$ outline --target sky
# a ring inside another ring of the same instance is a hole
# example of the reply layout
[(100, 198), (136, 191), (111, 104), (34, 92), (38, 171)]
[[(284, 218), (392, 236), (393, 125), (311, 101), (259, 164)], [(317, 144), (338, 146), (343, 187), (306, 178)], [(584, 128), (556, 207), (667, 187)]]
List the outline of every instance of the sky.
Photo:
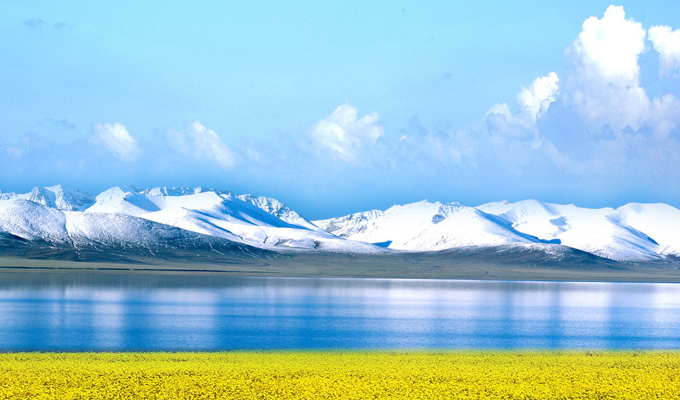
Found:
[(680, 2), (668, 1), (614, 3), (597, 1), (549, 2), (540, 1), (416, 2), (401, 1), (288, 2), (202, 1), (192, 2), (0, 1), (0, 190), (26, 192), (35, 186), (68, 185), (96, 194), (115, 185), (209, 187), (275, 197), (312, 220), (423, 200), (479, 205), (490, 201), (530, 199), (589, 207), (616, 207), (631, 202), (664, 202), (680, 208)]

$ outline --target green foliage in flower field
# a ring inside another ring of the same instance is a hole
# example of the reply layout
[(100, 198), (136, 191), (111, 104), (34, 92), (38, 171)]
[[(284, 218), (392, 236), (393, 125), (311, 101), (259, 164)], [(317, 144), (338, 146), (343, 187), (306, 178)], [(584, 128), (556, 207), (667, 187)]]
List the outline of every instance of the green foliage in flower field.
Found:
[(0, 353), (0, 399), (169, 399), (173, 398), (194, 399), (394, 399), (407, 398), (432, 399), (680, 399), (680, 352), (505, 352), (501, 351), (387, 352), (230, 352), (206, 353)]

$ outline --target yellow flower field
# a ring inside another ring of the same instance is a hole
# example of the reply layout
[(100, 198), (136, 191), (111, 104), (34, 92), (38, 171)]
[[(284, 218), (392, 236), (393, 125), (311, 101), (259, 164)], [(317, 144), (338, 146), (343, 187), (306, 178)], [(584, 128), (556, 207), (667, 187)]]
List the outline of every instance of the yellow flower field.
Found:
[(490, 352), (478, 351), (419, 352), (230, 352), (206, 353), (0, 353), (0, 399), (168, 399), (175, 398), (198, 399), (330, 399), (395, 399), (406, 398), (429, 399), (680, 399), (680, 352)]

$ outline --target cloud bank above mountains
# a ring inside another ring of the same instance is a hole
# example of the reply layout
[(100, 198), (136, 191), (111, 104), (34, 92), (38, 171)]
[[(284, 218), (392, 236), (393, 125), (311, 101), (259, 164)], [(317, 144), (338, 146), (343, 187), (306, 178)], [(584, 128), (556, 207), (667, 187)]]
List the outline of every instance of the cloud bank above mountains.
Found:
[[(4, 184), (15, 190), (33, 173), (48, 183), (59, 182), (97, 189), (127, 181), (143, 186), (203, 184), (251, 192), (266, 192), (308, 211), (312, 218), (325, 217), (321, 207), (338, 207), (327, 215), (426, 199), (483, 203), (503, 196), (512, 199), (532, 197), (554, 202), (579, 202), (584, 206), (641, 201), (660, 201), (680, 205), (680, 192), (675, 187), (680, 180), (680, 93), (673, 92), (680, 77), (680, 30), (667, 26), (648, 26), (625, 13), (623, 6), (608, 6), (603, 15), (587, 18), (571, 44), (564, 50), (565, 68), (558, 66), (529, 82), (517, 82), (518, 92), (515, 101), (500, 99), (466, 126), (451, 126), (435, 121), (423, 121), (414, 113), (408, 125), (400, 128), (381, 117), (381, 111), (365, 104), (358, 106), (349, 99), (316, 120), (300, 121), (300, 129), (294, 132), (282, 131), (249, 139), (232, 139), (227, 132), (218, 132), (200, 118), (183, 126), (160, 127), (148, 136), (134, 130), (121, 120), (93, 121), (87, 137), (55, 142), (30, 133), (18, 141), (0, 141), (1, 167), (11, 175)], [(344, 202), (349, 193), (361, 193), (373, 205)], [(644, 86), (643, 72), (654, 67), (659, 70), (651, 87)]]
[(331, 155), (348, 162), (355, 161), (358, 154), (365, 145), (374, 145), (380, 136), (384, 135), (384, 129), (378, 124), (379, 118), (377, 112), (372, 112), (358, 119), (358, 108), (348, 102), (339, 106), (328, 116), (315, 124), (310, 128), (309, 133), (312, 142), (320, 148), (330, 150)]
[(108, 149), (118, 158), (125, 161), (133, 161), (139, 157), (141, 151), (137, 141), (130, 135), (125, 126), (119, 123), (107, 123), (103, 124), (97, 124), (93, 126), (94, 134), (90, 137), (90, 141), (96, 145), (100, 145)]

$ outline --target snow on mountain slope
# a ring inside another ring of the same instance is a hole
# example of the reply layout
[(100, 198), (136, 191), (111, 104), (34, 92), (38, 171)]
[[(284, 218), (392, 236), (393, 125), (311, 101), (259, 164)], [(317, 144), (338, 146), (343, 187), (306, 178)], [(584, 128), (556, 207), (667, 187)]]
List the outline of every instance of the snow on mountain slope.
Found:
[(248, 194), (246, 195), (238, 195), (237, 198), (245, 202), (249, 203), (278, 218), (293, 225), (300, 226), (308, 229), (317, 231), (321, 229), (308, 220), (276, 199), (260, 196), (255, 196)]
[(375, 252), (381, 250), (369, 244), (348, 241), (331, 234), (319, 228), (277, 200), (249, 195), (236, 196), (230, 192), (207, 189), (157, 188), (146, 190), (140, 190), (131, 186), (123, 186), (110, 189), (97, 196), (96, 203), (85, 212), (115, 213), (135, 216), (187, 230), (265, 248), (287, 248), (339, 250), (346, 251)]
[(29, 241), (51, 246), (64, 247), (79, 249), (145, 249), (153, 253), (161, 248), (186, 249), (205, 249), (210, 251), (231, 250), (241, 254), (250, 255), (256, 254), (258, 250), (242, 244), (196, 233), (132, 216), (108, 213), (86, 213), (75, 211), (65, 211), (20, 198), (0, 200), (0, 232)]
[[(321, 228), (338, 236), (346, 238), (355, 237), (359, 238), (362, 233), (366, 232), (369, 227), (375, 227), (378, 222), (377, 220), (384, 215), (384, 212), (379, 210), (372, 210), (370, 211), (357, 213), (335, 218), (323, 220), (313, 221), (313, 223)], [(390, 244), (387, 240), (384, 242), (373, 242), (376, 243), (382, 243), (386, 246)], [(355, 240), (362, 240), (360, 239), (352, 239)]]
[(157, 188), (141, 190), (129, 185), (108, 189), (95, 198), (79, 190), (58, 185), (44, 188), (37, 187), (25, 194), (0, 192), (0, 233), (27, 240), (74, 246), (192, 246), (186, 243), (217, 243), (239, 243), (269, 249), (325, 250), (355, 252), (385, 252), (375, 245), (409, 251), (428, 251), (482, 247), (495, 247), (509, 249), (555, 249), (556, 243), (617, 261), (671, 260), (680, 257), (680, 210), (665, 204), (630, 204), (617, 208), (592, 209), (527, 200), (514, 203), (505, 201), (469, 207), (456, 203), (447, 204), (422, 202), (392, 207), (385, 211), (374, 210), (325, 220), (311, 222), (276, 199), (247, 195), (236, 195), (228, 191), (202, 188)]
[(337, 235), (350, 239), (382, 244), (394, 249), (425, 251), (461, 248), (468, 246), (492, 246), (527, 243), (558, 243), (599, 256), (619, 261), (646, 261), (662, 259), (666, 256), (680, 256), (680, 210), (664, 204), (631, 204), (618, 208), (587, 209), (570, 205), (549, 204), (534, 200), (527, 200), (514, 203), (505, 201), (485, 204), (475, 208), (462, 206), (456, 203), (446, 204), (422, 202), (392, 207), (385, 211), (374, 210), (326, 220), (314, 221), (316, 225)]
[(0, 231), (9, 233), (18, 237), (31, 241), (42, 240), (52, 243), (70, 243), (70, 239), (65, 226), (65, 216), (63, 211), (45, 206), (38, 203), (21, 198), (15, 198), (0, 200)]
[(68, 211), (83, 211), (91, 206), (95, 200), (93, 196), (81, 190), (60, 185), (44, 188), (49, 192), (53, 193), (55, 198), (54, 203), (57, 209)]
[(236, 249), (249, 253), (253, 251), (237, 242), (223, 240), (206, 235), (200, 234), (137, 217), (117, 214), (70, 212), (65, 212), (66, 222), (66, 229), (74, 246), (79, 247), (86, 246), (95, 247), (100, 246), (118, 248), (146, 248), (153, 252), (160, 247), (180, 249), (193, 248), (199, 248), (222, 249), (227, 248)]
[(267, 228), (291, 228), (291, 225), (252, 205), (239, 200), (230, 194), (220, 195), (213, 192), (204, 192), (199, 194), (179, 196), (169, 196), (154, 200), (162, 207), (159, 211), (142, 215), (144, 218), (171, 225), (179, 226), (186, 229), (216, 236), (259, 243), (263, 243), (268, 239)]
[(560, 232), (564, 232), (565, 227), (564, 220), (560, 218), (559, 213), (552, 209), (551, 205), (533, 200), (527, 200), (515, 203), (510, 203), (506, 201), (486, 204), (475, 208), (481, 211), (500, 217), (511, 223), (514, 228), (522, 232), (529, 233), (539, 238), (546, 239), (555, 239)]
[(83, 211), (89, 207), (94, 203), (94, 197), (89, 194), (78, 189), (68, 187), (60, 185), (49, 187), (34, 187), (31, 192), (24, 194), (18, 194), (13, 192), (9, 193), (3, 193), (0, 190), (0, 200), (21, 199), (27, 200), (33, 202), (49, 207), (67, 211)]
[(338, 235), (349, 239), (374, 243), (382, 243), (392, 249), (423, 251), (439, 250), (467, 246), (492, 246), (513, 243), (536, 243), (541, 241), (527, 234), (516, 231), (507, 221), (485, 213), (474, 208), (463, 206), (457, 203), (445, 204), (424, 201), (401, 206), (394, 206), (383, 212), (375, 210), (343, 217), (313, 222), (318, 226)]
[(86, 212), (109, 213), (116, 213), (135, 216), (139, 216), (160, 210), (160, 207), (151, 200), (162, 199), (162, 196), (150, 196), (143, 193), (138, 193), (138, 189), (130, 185), (118, 186), (109, 189), (103, 192), (96, 197), (96, 201), (92, 206), (85, 210)]
[(486, 204), (476, 208), (507, 220), (516, 230), (544, 240), (559, 240), (561, 244), (588, 252), (603, 257), (621, 261), (641, 261), (658, 259), (661, 251), (657, 242), (646, 233), (627, 223), (619, 211), (611, 208), (593, 209), (582, 208), (571, 205), (560, 205), (544, 203), (533, 200), (526, 200), (515, 203), (503, 202)]
[(224, 194), (231, 194), (231, 192), (227, 190), (219, 190), (207, 188), (200, 186), (199, 187), (193, 188), (171, 187), (173, 188), (163, 187), (158, 187), (150, 189), (145, 189), (140, 191), (140, 193), (156, 196), (181, 196), (186, 195), (197, 194), (207, 192), (213, 192), (219, 195)]
[(644, 233), (657, 243), (659, 247), (657, 251), (660, 255), (669, 255), (680, 256), (680, 210), (666, 204), (647, 204), (631, 203), (618, 208), (617, 211), (621, 223)]

